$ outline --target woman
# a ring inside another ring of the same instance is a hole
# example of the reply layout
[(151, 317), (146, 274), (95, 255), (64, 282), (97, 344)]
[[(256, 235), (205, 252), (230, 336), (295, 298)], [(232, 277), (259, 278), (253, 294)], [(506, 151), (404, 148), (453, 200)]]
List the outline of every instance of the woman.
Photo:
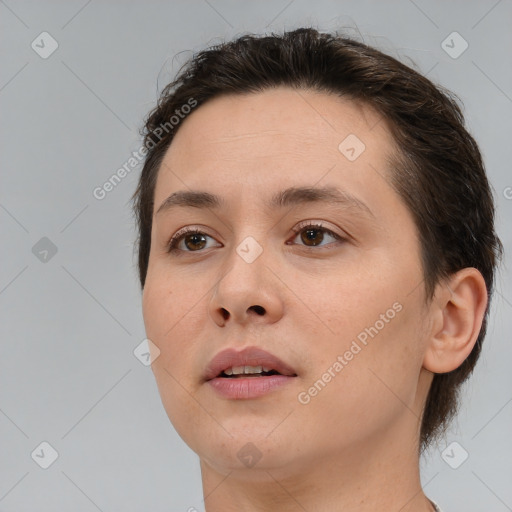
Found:
[(457, 390), (474, 368), (484, 339), (495, 268), (502, 249), (494, 228), (494, 205), (478, 147), (464, 127), (461, 111), (450, 95), (408, 67), (370, 47), (345, 38), (306, 28), (267, 37), (246, 36), (198, 53), (165, 90), (146, 122), (145, 163), (133, 201), (139, 229), (139, 266), (145, 327), (152, 351), (152, 367), (166, 412), (180, 436), (200, 457), (206, 511), (380, 511), (425, 512), (439, 509), (420, 488), (419, 453), (441, 434), (457, 410)]

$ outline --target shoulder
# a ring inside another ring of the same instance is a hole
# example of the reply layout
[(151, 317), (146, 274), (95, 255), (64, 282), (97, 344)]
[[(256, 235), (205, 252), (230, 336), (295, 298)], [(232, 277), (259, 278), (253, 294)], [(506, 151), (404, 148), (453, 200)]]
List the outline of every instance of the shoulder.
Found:
[(442, 511), (439, 507), (434, 501), (430, 500), (432, 504), (433, 505), (436, 512), (442, 512)]

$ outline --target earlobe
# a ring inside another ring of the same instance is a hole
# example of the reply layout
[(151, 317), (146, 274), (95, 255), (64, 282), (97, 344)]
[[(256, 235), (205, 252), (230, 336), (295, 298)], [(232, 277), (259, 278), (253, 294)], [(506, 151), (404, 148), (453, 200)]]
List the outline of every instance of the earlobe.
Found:
[(454, 370), (459, 367), (471, 352), (479, 335), (487, 305), (488, 299), (487, 289), (483, 275), (475, 268), (471, 267), (462, 269), (454, 274), (447, 280), (439, 283), (431, 307), (431, 330), (428, 334), (428, 340), (423, 363), (424, 368), (434, 373), (446, 373)]

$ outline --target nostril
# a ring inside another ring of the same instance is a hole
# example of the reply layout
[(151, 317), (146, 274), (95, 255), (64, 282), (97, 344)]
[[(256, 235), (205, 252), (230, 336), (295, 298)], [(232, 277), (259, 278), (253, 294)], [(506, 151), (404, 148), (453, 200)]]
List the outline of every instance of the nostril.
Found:
[(221, 308), (222, 313), (224, 321), (225, 320), (227, 320), (229, 318), (230, 314), (225, 308)]
[(265, 313), (265, 309), (263, 307), (256, 305), (257, 306), (253, 306), (249, 309), (253, 309), (258, 315), (263, 315)]

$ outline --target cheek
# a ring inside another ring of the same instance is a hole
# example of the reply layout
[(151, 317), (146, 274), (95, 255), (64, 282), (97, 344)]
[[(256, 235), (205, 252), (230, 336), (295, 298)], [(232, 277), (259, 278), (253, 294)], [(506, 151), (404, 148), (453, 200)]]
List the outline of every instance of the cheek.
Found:
[[(362, 280), (345, 276), (341, 280), (331, 281), (324, 289), (324, 293), (316, 295), (315, 308), (324, 328), (316, 330), (320, 335), (317, 342), (308, 347), (312, 362), (304, 390), (312, 389), (317, 395), (310, 401), (317, 404), (319, 411), (336, 406), (328, 412), (336, 425), (348, 413), (378, 424), (378, 417), (403, 411), (405, 403), (412, 407), (424, 352), (421, 326), (422, 306), (421, 286), (412, 294), (410, 283), (413, 272), (409, 273), (409, 279), (406, 271), (399, 273), (381, 272), (381, 277), (387, 274), (387, 278)], [(304, 319), (303, 331), (312, 332), (312, 322)], [(336, 376), (331, 378), (328, 370)]]
[(393, 317), (399, 315), (393, 307), (393, 303), (403, 301), (403, 294), (401, 282), (385, 268), (381, 261), (366, 265), (362, 268), (358, 262), (348, 260), (327, 274), (320, 277), (316, 276), (294, 280), (294, 291), (307, 307), (302, 316), (302, 321), (307, 322), (328, 339), (338, 340), (341, 348), (345, 342), (355, 337), (380, 319), (380, 315), (391, 309), (385, 320), (389, 320), (385, 327), (392, 323)]
[[(176, 276), (171, 276), (169, 271), (160, 265), (153, 265), (148, 273), (142, 299), (142, 307), (145, 326), (149, 338), (153, 337), (157, 344), (162, 343), (164, 350), (166, 345), (179, 343), (181, 339), (177, 334), (194, 326), (198, 316), (198, 312), (204, 305), (200, 298), (204, 295), (204, 291), (199, 292), (187, 279), (181, 279)], [(190, 321), (194, 317), (194, 322)]]
[(191, 378), (191, 371), (198, 348), (197, 341), (201, 327), (196, 323), (208, 315), (205, 309), (206, 303), (198, 298), (192, 290), (184, 288), (177, 294), (178, 283), (172, 283), (161, 278), (155, 279), (148, 276), (143, 294), (142, 305), (146, 335), (158, 348), (159, 354), (152, 364), (152, 369), (163, 405), (169, 419), (179, 434), (187, 444), (192, 443), (191, 433), (200, 427), (200, 422), (206, 420), (204, 412), (195, 397), (197, 383)]
[[(415, 341), (412, 337), (413, 331), (400, 315), (406, 311), (402, 311), (374, 337), (368, 336), (366, 346), (355, 337), (339, 338), (333, 347), (324, 348), (323, 353), (328, 352), (332, 354), (331, 358), (320, 357), (321, 364), (316, 366), (305, 381), (303, 390), (311, 398), (307, 405), (298, 405), (298, 410), (303, 416), (302, 423), (317, 432), (319, 424), (321, 432), (330, 432), (333, 437), (318, 435), (315, 441), (327, 451), (332, 450), (332, 439), (337, 438), (340, 443), (348, 446), (386, 431), (399, 418), (413, 420), (411, 410), (416, 410), (415, 405), (417, 385), (421, 364), (411, 345)], [(337, 374), (336, 370), (340, 367), (333, 367), (337, 361), (343, 368)], [(329, 367), (336, 377), (330, 377)], [(338, 356), (342, 356), (342, 363), (338, 360)]]
[(191, 372), (195, 355), (198, 349), (197, 344), (205, 322), (208, 318), (206, 306), (207, 298), (202, 298), (204, 294), (198, 294), (192, 286), (188, 289), (183, 283), (167, 280), (164, 275), (158, 278), (148, 277), (142, 299), (142, 305), (145, 328), (147, 337), (158, 347), (160, 353), (154, 364), (155, 368), (161, 370), (155, 373), (159, 387), (164, 381), (173, 388), (173, 377), (188, 391), (192, 391)]

